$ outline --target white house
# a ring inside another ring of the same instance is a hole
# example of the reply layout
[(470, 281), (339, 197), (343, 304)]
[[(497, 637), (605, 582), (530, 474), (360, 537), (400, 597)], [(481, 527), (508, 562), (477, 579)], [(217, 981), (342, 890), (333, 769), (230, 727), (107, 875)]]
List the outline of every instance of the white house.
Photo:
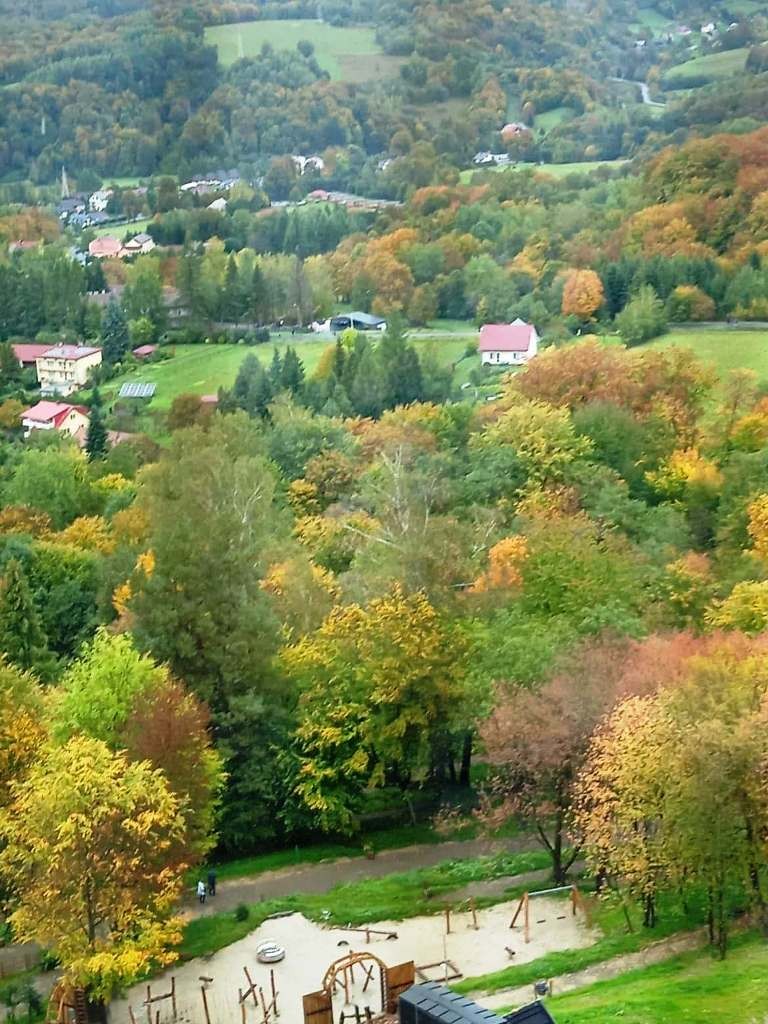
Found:
[(524, 364), (529, 361), (538, 351), (539, 336), (534, 325), (525, 322), (519, 318), (510, 324), (487, 324), (482, 327), (480, 333), (479, 349), (482, 364), (491, 366)]
[(155, 243), (152, 237), (146, 233), (141, 233), (125, 242), (122, 248), (121, 256), (146, 254), (152, 251), (155, 247)]
[(87, 386), (90, 370), (102, 363), (102, 349), (97, 347), (61, 345), (49, 349), (36, 359), (36, 371), (42, 394), (58, 394), (66, 396)]
[(88, 410), (84, 407), (49, 401), (41, 401), (22, 412), (22, 424), (24, 431), (24, 436), (28, 437), (33, 430), (55, 430), (75, 437), (87, 431), (89, 420)]

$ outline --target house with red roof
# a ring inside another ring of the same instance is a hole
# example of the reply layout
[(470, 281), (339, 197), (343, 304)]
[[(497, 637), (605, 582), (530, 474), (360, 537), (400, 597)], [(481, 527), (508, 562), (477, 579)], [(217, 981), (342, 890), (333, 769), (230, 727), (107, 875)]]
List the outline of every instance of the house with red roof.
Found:
[(36, 359), (37, 378), (40, 385), (42, 394), (55, 394), (66, 396), (87, 386), (91, 371), (102, 362), (102, 348), (76, 345), (58, 345), (49, 348)]
[(55, 430), (76, 437), (86, 435), (89, 422), (89, 414), (86, 407), (43, 400), (23, 412), (21, 418), (25, 438), (34, 430)]
[(52, 346), (49, 344), (39, 344), (13, 343), (12, 348), (13, 352), (20, 365), (24, 369), (34, 367), (37, 359), (42, 357)]
[(112, 258), (121, 258), (123, 251), (123, 246), (120, 240), (112, 236), (103, 236), (92, 240), (89, 244), (89, 252), (90, 256), (97, 259)]
[(518, 318), (510, 324), (486, 324), (482, 326), (480, 333), (479, 349), (482, 364), (492, 366), (524, 364), (536, 355), (540, 338), (535, 326)]

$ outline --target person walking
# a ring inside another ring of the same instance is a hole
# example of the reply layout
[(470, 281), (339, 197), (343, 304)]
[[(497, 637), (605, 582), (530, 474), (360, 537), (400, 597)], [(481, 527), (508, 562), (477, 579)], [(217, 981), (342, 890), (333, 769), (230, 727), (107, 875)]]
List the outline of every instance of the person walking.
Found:
[(214, 870), (209, 870), (207, 877), (208, 894), (212, 897), (216, 895), (216, 874)]
[(206, 886), (202, 879), (197, 882), (197, 894), (200, 904), (204, 904), (206, 899)]

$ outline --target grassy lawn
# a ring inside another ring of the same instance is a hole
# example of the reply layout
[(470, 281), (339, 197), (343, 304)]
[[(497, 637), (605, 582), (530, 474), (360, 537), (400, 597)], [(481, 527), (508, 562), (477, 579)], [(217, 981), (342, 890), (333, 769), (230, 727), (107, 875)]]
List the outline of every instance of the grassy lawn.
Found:
[(653, 349), (663, 349), (675, 345), (689, 347), (703, 360), (714, 365), (722, 378), (733, 369), (744, 368), (754, 369), (761, 381), (768, 381), (768, 331), (728, 330), (693, 330), (672, 330), (667, 334), (647, 344), (644, 348)]
[[(289, 333), (267, 343), (251, 347), (230, 344), (224, 345), (205, 344), (176, 346), (175, 356), (167, 361), (136, 366), (108, 383), (103, 389), (105, 397), (114, 398), (125, 381), (157, 384), (157, 392), (151, 404), (153, 410), (167, 410), (176, 396), (181, 393), (214, 394), (219, 388), (232, 386), (240, 365), (247, 354), (255, 354), (266, 367), (271, 361), (275, 350), (282, 352), (290, 345), (296, 348), (308, 375), (314, 371), (325, 348), (333, 342), (326, 338), (303, 340), (306, 336), (291, 337)], [(434, 343), (444, 363), (451, 363), (461, 358), (466, 347), (466, 340), (459, 337), (439, 337), (432, 340), (426, 335), (413, 340), (418, 347)]]
[(731, 1024), (753, 1024), (768, 1019), (768, 944), (758, 936), (748, 935), (736, 939), (726, 961), (714, 961), (709, 951), (690, 952), (656, 965), (633, 971), (614, 979), (601, 982), (584, 989), (552, 999), (548, 1003), (558, 1024), (594, 1024), (599, 1021), (621, 1020), (625, 1024), (670, 1024), (679, 1020), (691, 1024), (710, 1024), (716, 1022)]
[(506, 967), (502, 970), (481, 976), (465, 978), (450, 987), (463, 994), (480, 993), (490, 994), (531, 983), (540, 978), (553, 977), (592, 966), (622, 954), (635, 952), (659, 940), (679, 932), (693, 929), (703, 922), (703, 910), (695, 907), (686, 915), (674, 904), (662, 898), (659, 907), (660, 911), (659, 922), (653, 930), (643, 929), (636, 908), (630, 906), (629, 911), (635, 931), (628, 932), (623, 911), (615, 901), (595, 903), (592, 923), (602, 931), (603, 937), (589, 947), (553, 952), (528, 963)]
[(714, 53), (692, 59), (668, 69), (663, 76), (663, 81), (684, 84), (687, 79), (697, 79), (704, 77), (711, 82), (727, 78), (744, 70), (748, 52), (747, 47), (732, 50)]
[(115, 224), (93, 229), (93, 233), (97, 237), (113, 236), (121, 240), (128, 232), (135, 234), (145, 232), (150, 221), (149, 217), (127, 223)]
[[(209, 954), (244, 937), (272, 913), (288, 910), (300, 911), (313, 920), (328, 919), (330, 923), (359, 925), (387, 919), (400, 920), (420, 915), (437, 913), (441, 908), (439, 897), (473, 882), (493, 879), (548, 867), (552, 861), (544, 850), (525, 853), (505, 854), (444, 862), (433, 867), (340, 885), (325, 893), (295, 895), (284, 899), (268, 901), (250, 906), (248, 920), (238, 922), (233, 911), (197, 918), (186, 923), (180, 954), (186, 959)], [(499, 901), (477, 899), (480, 906)]]
[(560, 106), (535, 116), (534, 125), (534, 130), (540, 133), (545, 133), (574, 117), (574, 112), (572, 108), (565, 106)]
[(487, 170), (499, 172), (515, 172), (523, 170), (531, 170), (558, 178), (562, 178), (572, 174), (586, 174), (601, 167), (618, 168), (627, 163), (627, 159), (618, 159), (611, 161), (588, 161), (564, 163), (560, 164), (546, 163), (535, 164), (522, 162), (506, 167), (500, 167), (474, 168), (462, 171), (460, 177), (462, 183), (469, 183), (475, 173), (481, 170)]
[(253, 57), (258, 55), (264, 42), (268, 42), (277, 50), (293, 50), (300, 40), (309, 40), (314, 44), (316, 57), (320, 66), (336, 81), (360, 82), (390, 77), (396, 73), (401, 62), (400, 58), (385, 55), (376, 42), (374, 29), (361, 27), (336, 27), (313, 20), (262, 20), (209, 27), (205, 31), (205, 41), (217, 47), (220, 63), (228, 67), (242, 56)]

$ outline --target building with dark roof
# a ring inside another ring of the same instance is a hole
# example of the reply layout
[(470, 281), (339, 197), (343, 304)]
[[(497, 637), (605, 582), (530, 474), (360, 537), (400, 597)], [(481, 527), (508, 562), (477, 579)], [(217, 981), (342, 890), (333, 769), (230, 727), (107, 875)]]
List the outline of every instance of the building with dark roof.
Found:
[(337, 332), (352, 328), (363, 331), (368, 330), (386, 330), (386, 319), (364, 312), (353, 312), (332, 317), (330, 321), (330, 328), (332, 332)]
[(556, 1024), (544, 1004), (537, 1001), (503, 1017), (454, 992), (439, 982), (427, 982), (414, 985), (400, 996), (398, 1006), (399, 1024)]

